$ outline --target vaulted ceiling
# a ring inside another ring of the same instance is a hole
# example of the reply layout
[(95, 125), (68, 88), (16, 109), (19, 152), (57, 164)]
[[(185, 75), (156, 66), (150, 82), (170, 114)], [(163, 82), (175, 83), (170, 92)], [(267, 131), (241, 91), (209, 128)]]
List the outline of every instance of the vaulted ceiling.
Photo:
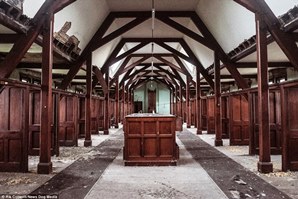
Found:
[[(85, 62), (88, 56), (92, 51), (92, 62), (94, 66), (94, 87), (101, 90), (106, 87), (102, 79), (109, 70), (110, 84), (111, 88), (119, 77), (120, 86), (124, 85), (128, 88), (135, 88), (152, 79), (157, 82), (165, 84), (170, 88), (174, 88), (179, 85), (185, 87), (188, 76), (191, 81), (191, 86), (195, 86), (197, 69), (200, 73), (202, 86), (214, 87), (212, 70), (215, 50), (223, 65), (221, 72), (222, 77), (221, 82), (235, 82), (241, 88), (248, 88), (246, 79), (256, 79), (256, 52), (254, 36), (255, 32), (255, 12), (262, 13), (267, 11), (256, 6), (263, 3), (251, 3), (247, 0), (188, 0), (184, 1), (178, 0), (144, 0), (140, 1), (130, 0), (75, 0), (62, 0), (67, 4), (61, 4), (55, 15), (54, 26), (54, 32), (58, 32), (66, 22), (71, 22), (71, 26), (67, 33), (78, 38), (81, 51), (78, 56), (71, 56), (55, 46), (53, 77), (58, 83), (61, 88), (65, 89), (70, 85), (85, 85)], [(279, 30), (272, 30), (273, 38), (268, 35), (268, 45), (269, 69), (295, 66), (298, 57), (297, 50), (297, 14), (283, 24), (279, 21)], [(18, 21), (10, 22), (0, 11), (0, 32), (4, 39), (0, 39), (0, 58), (7, 59), (13, 45), (17, 40), (19, 36), (30, 32), (30, 24), (25, 24)], [(41, 72), (41, 38), (37, 38), (17, 66), (21, 70)], [(298, 0), (286, 0), (282, 1), (276, 0), (265, 0), (267, 8), (273, 11), (273, 16), (277, 17), (286, 13), (294, 7), (297, 11)], [(32, 19), (45, 1), (25, 0), (23, 13)], [(280, 44), (284, 41), (276, 40), (283, 32), (290, 38), (287, 42), (293, 41), (296, 46), (288, 47)], [(269, 15), (267, 22), (268, 27), (276, 18)], [(153, 17), (151, 8), (156, 9)], [(5, 66), (0, 64), (0, 69)]]

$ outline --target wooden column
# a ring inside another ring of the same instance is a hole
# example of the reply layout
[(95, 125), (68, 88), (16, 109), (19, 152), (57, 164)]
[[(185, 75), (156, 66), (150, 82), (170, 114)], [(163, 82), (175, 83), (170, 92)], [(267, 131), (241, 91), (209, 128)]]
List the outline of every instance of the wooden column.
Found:
[(200, 84), (201, 86), (200, 81), (200, 73), (198, 69), (196, 71), (196, 109), (197, 115), (196, 113), (197, 127), (197, 134), (202, 134), (202, 130), (201, 115), (201, 91)]
[(223, 145), (222, 136), (222, 122), (221, 99), (221, 92), (220, 73), (220, 61), (217, 54), (214, 51), (214, 68), (215, 72), (214, 74), (215, 80), (214, 84), (216, 85), (214, 86), (215, 92), (215, 133), (216, 135), (215, 140), (215, 146), (221, 146)]
[(258, 83), (258, 101), (259, 135), (259, 155), (258, 170), (263, 173), (268, 173), (273, 171), (273, 166), (271, 162), (270, 151), (270, 137), (269, 114), (269, 99), (268, 76), (268, 66), (267, 43), (267, 27), (263, 20), (263, 16), (259, 15), (256, 15), (256, 29), (257, 35), (256, 33), (257, 41), (257, 61)]
[(41, 101), (41, 111), (40, 144), (40, 157), (37, 170), (37, 174), (48, 174), (52, 172), (51, 151), (51, 125), (53, 109), (52, 104), (52, 76), (53, 54), (53, 50), (52, 46), (53, 42), (53, 17), (54, 19), (53, 13), (47, 13), (47, 14), (43, 29), (43, 41), (42, 60), (42, 64)]
[(190, 93), (189, 95), (190, 91), (190, 81), (191, 81), (189, 76), (187, 76), (186, 89), (186, 105), (185, 110), (186, 108), (185, 112), (186, 110), (186, 116), (187, 128), (190, 128), (191, 126), (190, 111)]
[(92, 146), (91, 133), (91, 104), (92, 86), (92, 56), (91, 52), (86, 61), (87, 70), (86, 71), (86, 87), (85, 106), (85, 138), (84, 145), (85, 147)]
[(105, 78), (106, 84), (108, 88), (108, 90), (105, 94), (104, 107), (105, 105), (104, 110), (104, 134), (107, 135), (109, 134), (110, 123), (109, 119), (110, 121), (109, 112), (109, 71), (108, 69), (105, 75)]
[(116, 82), (115, 97), (116, 109), (115, 113), (116, 111), (115, 120), (115, 128), (119, 128), (118, 123), (119, 125), (119, 119), (120, 115), (119, 108), (119, 79), (120, 78), (116, 77)]

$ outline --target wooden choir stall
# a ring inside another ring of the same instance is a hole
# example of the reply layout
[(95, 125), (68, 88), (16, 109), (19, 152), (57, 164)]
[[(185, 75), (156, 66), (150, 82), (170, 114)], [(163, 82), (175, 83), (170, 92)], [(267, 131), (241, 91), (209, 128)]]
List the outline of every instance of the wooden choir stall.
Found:
[(176, 143), (176, 116), (172, 115), (166, 115), (145, 113), (143, 114), (133, 114), (125, 116), (124, 129), (124, 133), (125, 141), (123, 158), (126, 166), (162, 166), (171, 165), (175, 166), (179, 157), (179, 148)]

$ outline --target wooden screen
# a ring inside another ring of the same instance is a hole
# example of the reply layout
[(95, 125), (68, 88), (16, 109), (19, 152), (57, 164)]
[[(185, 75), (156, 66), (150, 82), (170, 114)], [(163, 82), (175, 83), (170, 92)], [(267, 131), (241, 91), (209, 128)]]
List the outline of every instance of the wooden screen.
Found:
[(207, 133), (210, 134), (214, 134), (215, 132), (215, 105), (214, 107), (215, 103), (215, 98), (213, 97), (208, 97), (207, 100)]
[(190, 115), (191, 119), (190, 117), (191, 121), (191, 125), (197, 126), (196, 125), (196, 103), (195, 99), (191, 99), (190, 102), (190, 106), (191, 106), (190, 111), (191, 117)]
[(231, 95), (229, 99), (230, 101), (229, 105), (230, 125), (230, 145), (248, 145), (249, 143), (249, 112), (248, 101), (244, 96), (240, 94), (235, 94), (237, 95)]
[(222, 138), (229, 138), (229, 116), (228, 112), (229, 112), (228, 96), (222, 96), (221, 101), (222, 117)]
[(207, 98), (201, 98), (201, 120), (202, 130), (207, 130)]
[(98, 114), (97, 112), (98, 116), (98, 127), (100, 131), (103, 131), (104, 127), (104, 101), (103, 99), (99, 99), (98, 102)]
[[(28, 145), (29, 155), (37, 156), (39, 155), (40, 147), (40, 138), (41, 116), (41, 106), (40, 91), (41, 90), (37, 89), (36, 90), (32, 90), (30, 91), (29, 100), (29, 141)], [(51, 120), (52, 125), (51, 148), (51, 155), (58, 155), (59, 151), (58, 138), (58, 133), (55, 128), (54, 123), (54, 118), (57, 113), (56, 114), (57, 109), (55, 109), (55, 102), (57, 94), (53, 94), (53, 113), (52, 122)]]
[(78, 142), (77, 138), (77, 120), (78, 116), (77, 106), (78, 108), (77, 102), (78, 100), (76, 96), (66, 95), (62, 95), (60, 99), (60, 105), (59, 110), (60, 108), (59, 115), (59, 142), (60, 146), (77, 146)]
[(7, 85), (0, 93), (0, 158), (0, 171), (5, 172), (28, 172), (28, 147), (27, 145), (28, 141), (27, 139), (29, 111), (28, 108), (28, 92), (25, 88), (13, 87)]
[(282, 102), (282, 110), (283, 142), (283, 146), (282, 144), (283, 150), (282, 156), (283, 160), (282, 163), (282, 167), (283, 171), (291, 170), (296, 171), (298, 170), (298, 102), (297, 98), (298, 90), (298, 85), (294, 85), (290, 87), (282, 88), (281, 92)]
[(79, 100), (78, 103), (78, 137), (80, 138), (84, 138), (85, 136), (85, 97), (81, 96), (80, 96), (78, 100)]
[(98, 105), (99, 107), (98, 99), (96, 98), (92, 98), (91, 101), (91, 134), (97, 134), (99, 133), (98, 120)]
[[(271, 154), (281, 154), (281, 113), (280, 94), (280, 90), (270, 90), (269, 95), (269, 106), (270, 136)], [(251, 124), (250, 131), (251, 140), (250, 143), (250, 153), (253, 154), (258, 154), (259, 152), (259, 129), (258, 108), (258, 96), (256, 92), (252, 93), (250, 105), (251, 107), (251, 119), (250, 126)]]

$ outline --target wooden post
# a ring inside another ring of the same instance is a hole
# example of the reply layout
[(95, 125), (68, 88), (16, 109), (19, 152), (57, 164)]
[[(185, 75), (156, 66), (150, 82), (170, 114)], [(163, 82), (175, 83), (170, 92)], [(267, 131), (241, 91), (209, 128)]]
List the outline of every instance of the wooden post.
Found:
[(40, 157), (37, 170), (37, 174), (48, 174), (52, 172), (51, 151), (51, 134), (52, 108), (52, 76), (53, 54), (53, 50), (52, 46), (53, 42), (53, 20), (54, 16), (52, 12), (46, 14), (46, 18), (43, 29), (43, 40), (42, 61), (42, 65), (41, 100), (41, 111), (40, 144)]
[(215, 141), (215, 146), (221, 146), (223, 145), (222, 136), (222, 120), (221, 101), (221, 93), (220, 74), (220, 61), (215, 51), (214, 53), (214, 66), (215, 74), (214, 72), (215, 82), (215, 87), (214, 85), (215, 91), (215, 101), (214, 99), (215, 107), (215, 132), (216, 136)]
[(201, 115), (201, 96), (200, 79), (200, 73), (198, 69), (196, 71), (196, 109), (197, 115), (196, 113), (197, 127), (197, 134), (202, 134), (202, 130)]
[(267, 37), (267, 27), (263, 19), (263, 15), (256, 15), (256, 29), (257, 35), (256, 33), (257, 41), (257, 61), (258, 83), (258, 101), (259, 135), (259, 155), (258, 170), (263, 173), (268, 173), (273, 171), (273, 166), (271, 161), (270, 152), (270, 137), (269, 114), (269, 99), (268, 76), (268, 72)]
[(116, 77), (116, 84), (115, 97), (116, 109), (115, 113), (116, 111), (115, 120), (115, 128), (119, 128), (118, 123), (119, 125), (119, 115), (120, 117), (119, 110), (119, 79), (120, 78)]
[(105, 94), (104, 115), (104, 134), (107, 135), (109, 134), (110, 121), (108, 120), (110, 120), (109, 113), (109, 70), (107, 70), (105, 77), (106, 84), (108, 88), (108, 90)]
[(187, 76), (186, 89), (186, 105), (185, 110), (186, 108), (185, 112), (186, 110), (186, 116), (187, 128), (190, 128), (191, 127), (190, 116), (190, 93), (189, 95), (190, 91), (190, 85), (189, 87), (190, 82), (190, 78), (191, 77)]
[(91, 103), (92, 85), (92, 56), (91, 52), (86, 61), (87, 68), (86, 75), (86, 88), (85, 105), (85, 138), (84, 145), (85, 147), (92, 146), (91, 133)]

